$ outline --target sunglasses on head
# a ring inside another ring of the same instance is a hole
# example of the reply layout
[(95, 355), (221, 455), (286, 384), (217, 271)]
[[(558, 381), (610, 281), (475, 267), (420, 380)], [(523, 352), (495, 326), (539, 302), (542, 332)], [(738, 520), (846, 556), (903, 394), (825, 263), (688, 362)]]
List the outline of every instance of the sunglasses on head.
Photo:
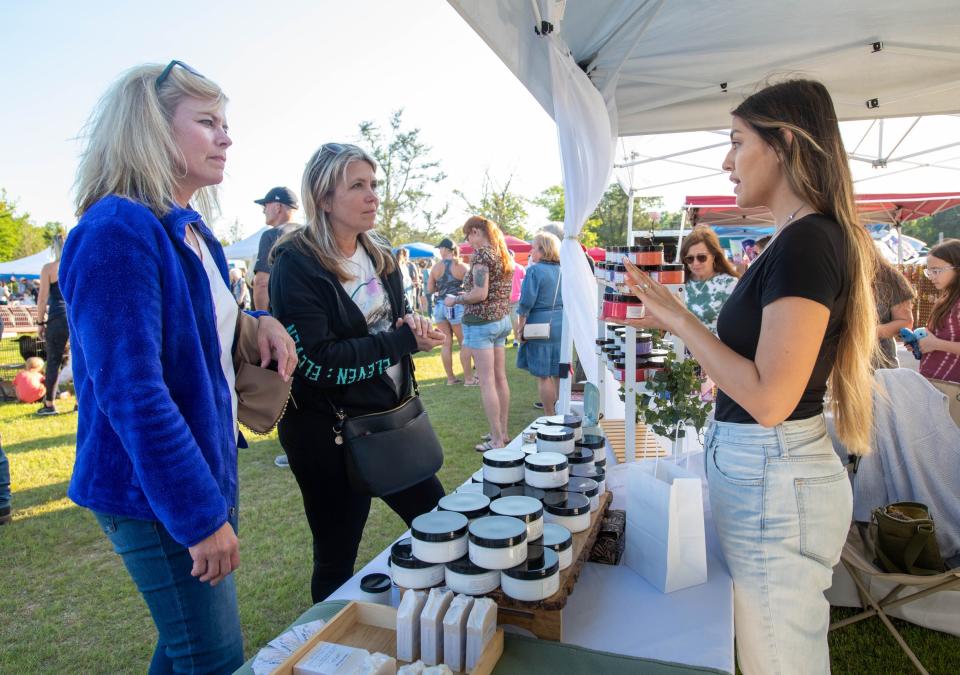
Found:
[(349, 146), (343, 144), (330, 142), (332, 143), (326, 143), (321, 146), (321, 151), (325, 152), (329, 152), (335, 155), (337, 155), (345, 151)]
[(158, 77), (155, 83), (155, 87), (158, 92), (164, 82), (169, 76), (174, 67), (179, 66), (189, 73), (197, 77), (204, 79), (204, 76), (183, 62), (178, 60), (171, 60)]
[(706, 254), (697, 254), (695, 255), (689, 255), (683, 258), (684, 262), (689, 265), (696, 261), (700, 263), (705, 263), (708, 259), (709, 256)]

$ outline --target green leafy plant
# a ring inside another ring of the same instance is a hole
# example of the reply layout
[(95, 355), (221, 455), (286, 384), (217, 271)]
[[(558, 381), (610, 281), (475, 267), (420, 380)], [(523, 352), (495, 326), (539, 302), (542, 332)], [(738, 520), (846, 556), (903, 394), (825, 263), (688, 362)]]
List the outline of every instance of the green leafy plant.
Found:
[(647, 381), (647, 391), (637, 394), (636, 420), (648, 425), (656, 434), (674, 440), (683, 435), (685, 426), (693, 426), (699, 436), (706, 425), (708, 416), (713, 406), (712, 402), (701, 400), (701, 378), (699, 364), (694, 358), (688, 358), (682, 361), (677, 360), (672, 350), (667, 356), (664, 368)]

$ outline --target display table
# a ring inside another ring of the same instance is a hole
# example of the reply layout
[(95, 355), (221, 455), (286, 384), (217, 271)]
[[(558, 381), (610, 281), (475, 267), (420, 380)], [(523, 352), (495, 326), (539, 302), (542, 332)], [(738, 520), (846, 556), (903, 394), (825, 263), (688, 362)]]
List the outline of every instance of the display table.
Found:
[[(700, 672), (704, 669), (734, 673), (733, 590), (731, 579), (720, 554), (706, 493), (704, 497), (708, 580), (705, 584), (666, 594), (662, 593), (625, 565), (613, 566), (587, 562), (563, 612), (563, 644), (553, 643), (550, 654), (565, 654), (562, 668), (556, 665), (534, 668), (526, 650), (529, 642), (537, 648), (551, 643), (508, 634), (503, 659), (495, 672), (558, 673), (668, 672), (673, 673)], [(329, 600), (364, 600), (360, 587), (360, 578), (375, 572), (388, 573), (389, 545), (327, 599)], [(626, 465), (617, 465), (608, 447), (607, 485), (614, 495), (613, 508), (626, 508)], [(689, 458), (689, 470), (703, 476), (703, 454), (699, 453)], [(308, 610), (296, 623), (318, 618)], [(400, 597), (395, 587), (392, 592), (392, 605), (399, 606)], [(508, 664), (523, 665), (521, 670), (507, 669)], [(510, 443), (519, 447), (519, 436)], [(644, 659), (643, 665), (633, 659)]]

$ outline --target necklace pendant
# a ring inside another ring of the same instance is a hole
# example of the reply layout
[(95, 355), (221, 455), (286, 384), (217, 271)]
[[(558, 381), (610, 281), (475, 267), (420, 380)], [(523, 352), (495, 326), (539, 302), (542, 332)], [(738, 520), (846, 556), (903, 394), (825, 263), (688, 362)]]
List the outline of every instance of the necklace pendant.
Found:
[(339, 446), (344, 444), (343, 443), (343, 439), (342, 435), (338, 433), (337, 435), (336, 433), (334, 440), (335, 444)]

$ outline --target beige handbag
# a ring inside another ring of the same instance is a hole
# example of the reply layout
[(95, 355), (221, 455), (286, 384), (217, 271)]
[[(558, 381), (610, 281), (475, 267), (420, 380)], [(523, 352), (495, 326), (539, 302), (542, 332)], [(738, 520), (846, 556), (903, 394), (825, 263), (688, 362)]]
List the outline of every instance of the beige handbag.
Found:
[[(550, 336), (551, 322), (530, 323), (525, 324), (522, 333), (524, 341), (539, 340), (548, 340)], [(559, 274), (554, 297), (552, 310), (556, 310), (556, 301), (561, 281)]]
[(241, 423), (255, 433), (262, 435), (270, 433), (282, 418), (291, 395), (292, 379), (286, 382), (276, 371), (276, 365), (272, 363), (270, 368), (260, 368), (261, 359), (257, 339), (258, 319), (240, 310), (238, 316), (233, 357), (236, 378), (235, 387), (238, 398), (238, 418)]

